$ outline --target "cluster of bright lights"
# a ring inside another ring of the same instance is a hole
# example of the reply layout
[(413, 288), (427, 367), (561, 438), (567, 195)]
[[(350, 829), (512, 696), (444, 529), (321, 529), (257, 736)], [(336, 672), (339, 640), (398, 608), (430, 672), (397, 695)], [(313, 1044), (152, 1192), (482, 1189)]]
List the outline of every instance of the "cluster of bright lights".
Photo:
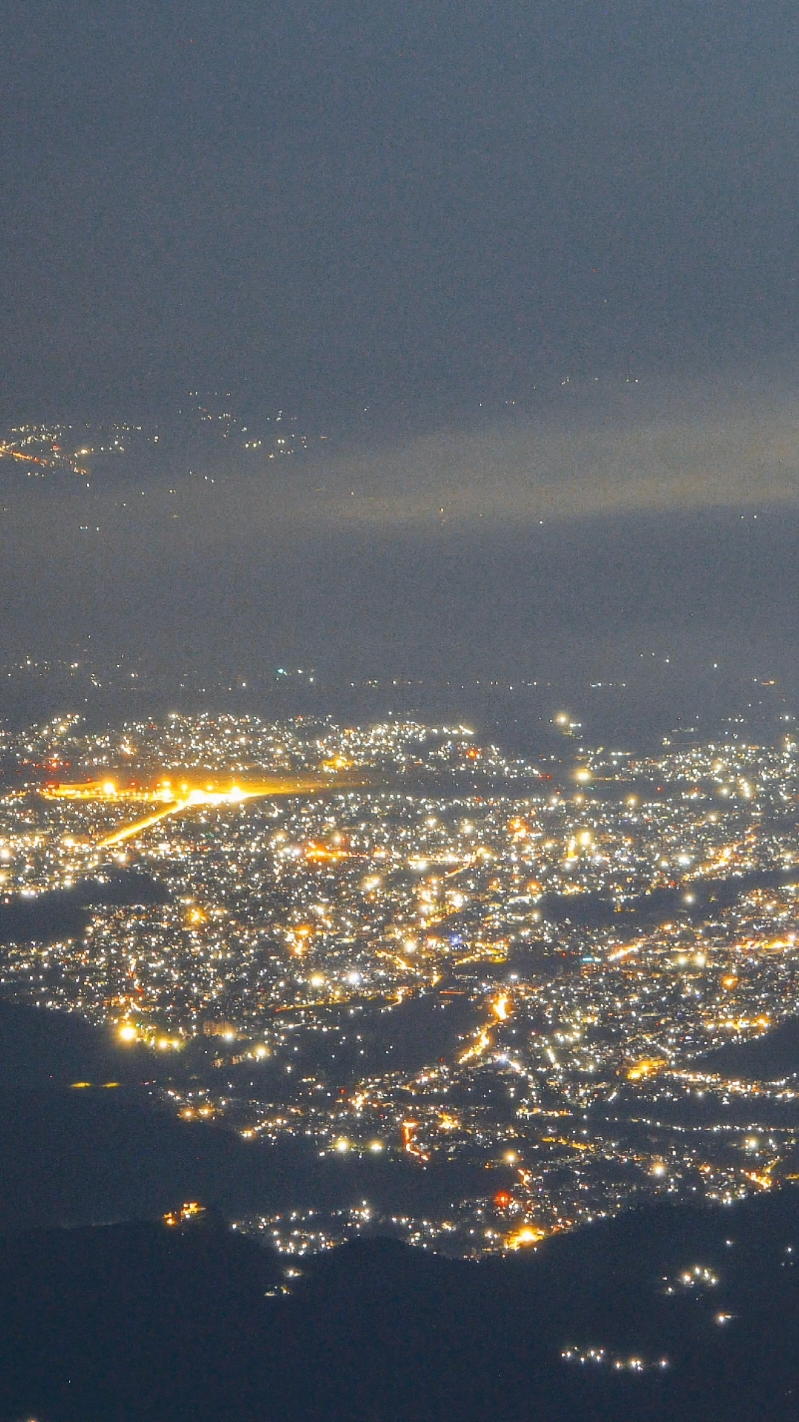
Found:
[(624, 1357), (601, 1347), (582, 1348), (568, 1347), (561, 1350), (561, 1358), (568, 1363), (610, 1368), (616, 1371), (625, 1371), (638, 1374), (654, 1370), (662, 1371), (669, 1367), (669, 1360), (665, 1357), (655, 1360), (649, 1360), (639, 1356)]
[(715, 1288), (719, 1283), (719, 1277), (708, 1267), (697, 1264), (681, 1271), (674, 1279), (667, 1283), (664, 1293), (671, 1295), (680, 1292), (685, 1292), (693, 1290), (705, 1290)]
[[(651, 1196), (686, 1194), (728, 1202), (778, 1184), (799, 1138), (789, 1113), (799, 1096), (792, 1081), (750, 1084), (694, 1066), (706, 1050), (757, 1035), (797, 1011), (795, 891), (771, 882), (705, 918), (703, 885), (794, 863), (791, 837), (766, 810), (790, 808), (799, 793), (799, 765), (792, 752), (739, 745), (704, 747), (638, 760), (622, 752), (579, 751), (579, 765), (538, 767), (477, 744), (465, 728), (390, 724), (343, 730), (328, 722), (270, 725), (252, 717), (174, 717), (89, 736), (70, 718), (3, 739), (3, 750), (48, 775), (0, 801), (0, 878), (4, 892), (28, 896), (131, 861), (169, 887), (169, 904), (94, 910), (85, 941), (16, 945), (0, 956), (0, 990), (111, 1024), (121, 1043), (169, 1054), (199, 1037), (208, 1049), (201, 1081), (162, 1087), (164, 1099), (187, 1120), (221, 1118), (247, 1141), (302, 1140), (315, 1152), (353, 1162), (374, 1153), (421, 1168), (450, 1161), (508, 1169), (502, 1189), (464, 1203), (457, 1224), (467, 1253), (518, 1249)], [(418, 1008), (443, 1023), (458, 1021), (420, 1070), (399, 1065), (405, 1022)], [(631, 901), (675, 890), (672, 919), (628, 916)], [(752, 1103), (745, 1127), (732, 1128), (722, 1108), (734, 1097)], [(417, 1221), (406, 1228), (428, 1244), (452, 1221)], [(230, 1084), (225, 1066), (251, 1070), (253, 1088)], [(784, 1126), (764, 1126), (759, 1114), (777, 1102)], [(612, 906), (601, 923), (590, 920), (591, 897)], [(564, 713), (557, 725), (574, 741), (580, 724)], [(703, 1099), (703, 1123), (680, 1111)]]

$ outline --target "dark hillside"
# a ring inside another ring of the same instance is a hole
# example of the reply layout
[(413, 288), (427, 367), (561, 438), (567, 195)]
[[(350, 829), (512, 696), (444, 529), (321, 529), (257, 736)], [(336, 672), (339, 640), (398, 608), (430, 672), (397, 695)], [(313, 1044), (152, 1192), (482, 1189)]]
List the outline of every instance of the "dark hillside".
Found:
[[(381, 1239), (366, 1240), (314, 1258), (279, 1259), (226, 1229), (218, 1218), (186, 1230), (142, 1223), (89, 1230), (32, 1232), (6, 1239), (0, 1247), (0, 1418), (5, 1422), (36, 1416), (38, 1422), (272, 1422), (534, 1422), (672, 1422), (787, 1422), (799, 1413), (799, 1195), (790, 1191), (722, 1211), (659, 1208), (552, 1241), (537, 1254), (475, 1264), (448, 1260)], [(563, 1361), (567, 1349), (605, 1348), (604, 1363)]]

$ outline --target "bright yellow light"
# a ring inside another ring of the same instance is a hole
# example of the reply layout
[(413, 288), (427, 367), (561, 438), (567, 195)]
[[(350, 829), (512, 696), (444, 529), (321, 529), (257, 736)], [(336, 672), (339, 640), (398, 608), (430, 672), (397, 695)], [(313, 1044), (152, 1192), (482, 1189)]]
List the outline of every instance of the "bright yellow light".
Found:
[(121, 1041), (129, 1043), (137, 1040), (138, 1034), (136, 1027), (129, 1023), (123, 1023), (118, 1030), (118, 1035)]
[(669, 1064), (665, 1058), (646, 1058), (632, 1065), (626, 1073), (629, 1081), (636, 1081), (645, 1079), (654, 1075)]
[[(201, 805), (221, 806), (227, 804), (238, 804), (252, 798), (277, 795), (313, 793), (321, 788), (329, 789), (329, 781), (324, 781), (318, 776), (290, 777), (286, 776), (242, 785), (234, 784), (228, 788), (210, 783), (203, 787), (191, 786), (185, 781), (180, 782), (180, 798), (176, 794), (169, 780), (161, 779), (155, 789), (142, 792), (118, 791), (111, 781), (99, 786), (99, 792), (108, 795), (159, 802), (163, 805), (162, 809), (116, 831), (99, 842), (98, 847), (105, 848), (134, 837), (168, 816), (177, 815)], [(45, 788), (42, 793), (51, 798), (98, 798), (98, 781), (83, 785), (70, 785)], [(345, 850), (332, 857), (345, 858)]]
[(487, 1031), (482, 1030), (472, 1045), (463, 1053), (459, 1059), (459, 1063), (463, 1064), (489, 1049), (491, 1045), (491, 1039)]
[(774, 1183), (769, 1174), (765, 1171), (762, 1172), (753, 1171), (749, 1172), (745, 1172), (748, 1178), (762, 1190), (768, 1190), (772, 1189)]
[(507, 1245), (514, 1250), (523, 1247), (528, 1247), (536, 1244), (546, 1236), (546, 1231), (542, 1229), (529, 1226), (525, 1226), (507, 1237)]
[(510, 997), (506, 994), (501, 994), (492, 1004), (492, 1011), (499, 1021), (505, 1021), (509, 1018), (511, 1010), (511, 1002)]
[(179, 1210), (166, 1213), (162, 1217), (163, 1223), (170, 1227), (176, 1227), (189, 1220), (205, 1214), (205, 1207), (193, 1201), (183, 1204)]
[(350, 1147), (350, 1142), (345, 1138), (340, 1138), (334, 1142), (334, 1149), (340, 1153), (345, 1153), (349, 1151)]

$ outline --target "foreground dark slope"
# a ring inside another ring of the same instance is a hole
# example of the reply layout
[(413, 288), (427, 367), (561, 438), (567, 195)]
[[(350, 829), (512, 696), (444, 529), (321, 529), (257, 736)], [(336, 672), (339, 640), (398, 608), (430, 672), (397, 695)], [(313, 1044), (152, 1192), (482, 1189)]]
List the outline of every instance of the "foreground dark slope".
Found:
[[(477, 1422), (540, 1418), (552, 1422), (655, 1422), (678, 1417), (706, 1422), (779, 1422), (799, 1416), (799, 1194), (792, 1190), (723, 1211), (660, 1208), (553, 1241), (536, 1255), (472, 1264), (416, 1252), (388, 1240), (363, 1241), (300, 1263), (303, 1275), (283, 1280), (286, 1263), (220, 1226), (184, 1233), (149, 1222), (75, 1231), (39, 1231), (6, 1238), (0, 1245), (0, 1416), (5, 1422), (34, 1416), (40, 1422), (234, 1422), (255, 1419), (295, 1422)], [(620, 1356), (670, 1360), (669, 1369), (640, 1373), (563, 1363), (560, 1349), (569, 1345), (603, 1347)], [(716, 1287), (666, 1294), (664, 1281), (698, 1263), (719, 1277)], [(283, 1282), (292, 1292), (271, 1294)], [(720, 1326), (719, 1312), (735, 1316)]]

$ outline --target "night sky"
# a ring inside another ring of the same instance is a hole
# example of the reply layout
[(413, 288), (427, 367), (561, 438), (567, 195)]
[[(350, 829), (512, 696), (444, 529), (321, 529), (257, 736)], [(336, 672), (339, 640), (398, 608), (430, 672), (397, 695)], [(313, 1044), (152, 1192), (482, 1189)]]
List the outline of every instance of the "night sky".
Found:
[(0, 654), (62, 655), (91, 635), (97, 648), (239, 667), (303, 657), (361, 675), (535, 673), (625, 674), (643, 656), (687, 655), (693, 672), (732, 657), (739, 678), (788, 674), (799, 617), (795, 599), (797, 242), (799, 138), (796, 7), (785, 3), (620, 3), (308, 3), (8, 2), (0, 19), (2, 420), (171, 418), (189, 389), (224, 391), (249, 419), (286, 407), (314, 434), (331, 430), (331, 444), (286, 471), (205, 462), (199, 491), (189, 455), (142, 466), (82, 491), (28, 488), (18, 468), (3, 470), (2, 573), (7, 591)]
[(19, 3), (9, 0), (2, 21), (2, 312), (5, 399), (59, 401), (72, 392), (127, 398), (140, 382), (249, 381), (260, 389), (322, 394), (327, 401), (524, 391), (535, 376), (702, 370), (793, 355), (796, 318), (797, 157), (796, 8), (788, 3), (572, 3), (337, 3), (119, 3)]

